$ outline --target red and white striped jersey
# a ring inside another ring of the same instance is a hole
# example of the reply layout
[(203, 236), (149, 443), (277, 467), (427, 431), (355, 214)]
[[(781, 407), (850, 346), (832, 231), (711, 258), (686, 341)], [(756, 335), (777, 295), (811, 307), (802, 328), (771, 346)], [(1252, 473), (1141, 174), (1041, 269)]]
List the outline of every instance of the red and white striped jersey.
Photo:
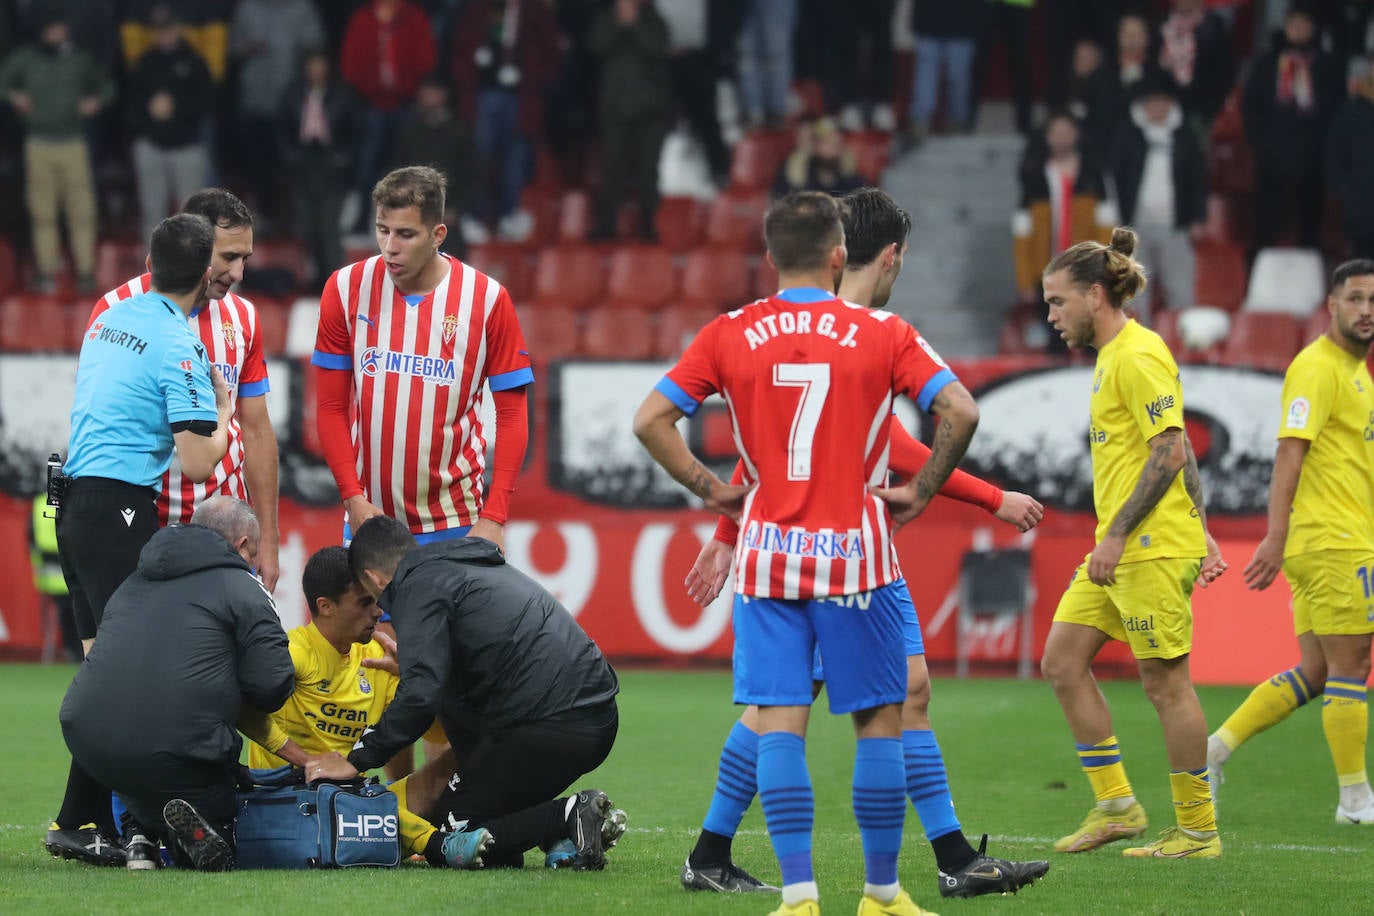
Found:
[[(221, 299), (213, 300), (188, 322), (207, 349), (211, 364), (223, 374), (235, 409), (228, 426), (228, 450), (209, 480), (199, 485), (183, 475), (176, 454), (162, 481), (158, 504), (161, 525), (189, 522), (195, 508), (210, 496), (222, 494), (248, 500), (249, 496), (243, 472), (244, 453), (237, 409), (237, 398), (263, 396), (270, 388), (260, 335), (257, 311), (250, 301), (231, 292)], [(88, 328), (105, 311), (118, 302), (148, 291), (151, 275), (146, 273), (111, 290), (96, 302), (88, 322)]]
[(496, 281), (453, 257), (445, 256), (451, 265), (447, 276), (431, 294), (405, 297), (397, 290), (379, 255), (337, 270), (324, 287), (313, 364), (321, 368), (353, 372), (352, 445), (359, 479), (369, 500), (389, 516), (405, 521), (416, 534), (472, 525), (481, 511), (486, 438), (480, 417), (486, 383), (493, 392), (521, 387), (534, 381), (531, 362), (509, 293)]
[(908, 394), (925, 410), (955, 375), (913, 328), (892, 313), (853, 305), (817, 288), (790, 289), (717, 318), (704, 328), (656, 388), (690, 416), (707, 396), (720, 392), (730, 410), (736, 446), (745, 466), (746, 480), (759, 482), (745, 502), (734, 560), (737, 593), (779, 599), (813, 599), (867, 592), (900, 578), (887, 507), (867, 489), (887, 482), (890, 419), (895, 393)]

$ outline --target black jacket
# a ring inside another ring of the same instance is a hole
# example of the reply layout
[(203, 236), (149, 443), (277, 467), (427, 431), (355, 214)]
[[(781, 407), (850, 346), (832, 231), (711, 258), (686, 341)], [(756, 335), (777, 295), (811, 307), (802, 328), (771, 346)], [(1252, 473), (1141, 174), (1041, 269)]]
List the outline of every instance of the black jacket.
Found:
[(242, 559), (218, 533), (202, 526), (184, 525), (159, 530), (142, 550), (138, 568), (108, 600), (98, 640), (68, 689), (59, 717), (68, 746), (135, 763), (156, 755), (215, 765), (236, 764), (243, 742), (235, 727), (245, 704), (267, 712), (276, 711), (293, 692), (295, 675), (287, 640), (270, 598)]
[[(1206, 159), (1195, 129), (1185, 121), (1172, 130), (1172, 173), (1174, 185), (1174, 228), (1184, 229), (1206, 220), (1207, 174)], [(1148, 152), (1148, 143), (1144, 130), (1128, 116), (1117, 133), (1109, 158), (1109, 170), (1115, 183), (1120, 219), (1124, 225), (1135, 222), (1137, 200)]]
[(354, 110), (357, 106), (356, 100), (348, 86), (338, 80), (331, 81), (325, 92), (322, 104), (330, 135), (330, 143), (326, 147), (314, 141), (307, 145), (301, 144), (300, 133), (307, 90), (306, 84), (298, 79), (291, 84), (285, 93), (277, 122), (284, 166), (297, 177), (316, 175), (322, 169), (334, 176), (351, 175), (354, 140)]
[[(1229, 25), (1216, 11), (1208, 10), (1194, 33), (1196, 45), (1194, 70), (1191, 82), (1181, 88), (1181, 101), (1185, 112), (1209, 126), (1222, 109), (1234, 83), (1236, 66), (1232, 51)], [(1155, 27), (1150, 56), (1158, 63), (1163, 41), (1160, 27)]]
[(1374, 102), (1359, 97), (1346, 100), (1333, 119), (1326, 147), (1327, 176), (1331, 193), (1342, 201), (1342, 215), (1347, 234), (1363, 240), (1374, 237), (1374, 211), (1369, 204), (1374, 200), (1374, 163), (1370, 152), (1374, 147)]
[[(202, 125), (210, 112), (214, 85), (207, 65), (202, 57), (183, 41), (171, 52), (164, 52), (155, 47), (148, 50), (139, 60), (132, 77), (128, 96), (131, 107), (130, 117), (139, 136), (164, 149), (176, 149), (199, 143), (202, 137)], [(165, 121), (154, 120), (149, 113), (149, 101), (160, 92), (167, 92), (172, 96), (174, 108), (172, 116)]]
[(617, 677), (596, 646), (570, 614), (549, 592), (509, 564), (494, 544), (478, 538), (461, 538), (415, 548), (402, 559), (390, 584), (378, 601), (390, 614), (396, 631), (401, 677), (395, 697), (374, 729), (367, 731), (347, 759), (361, 771), (379, 766), (423, 735), (437, 714), (447, 729), (451, 723), (479, 734), (606, 705), (619, 692)]
[(1247, 75), (1242, 102), (1245, 133), (1259, 171), (1294, 178), (1321, 170), (1325, 135), (1331, 115), (1339, 99), (1340, 80), (1330, 56), (1313, 47), (1311, 69), (1315, 104), (1308, 111), (1278, 99), (1280, 56), (1289, 49), (1280, 34), (1271, 50), (1255, 58)]

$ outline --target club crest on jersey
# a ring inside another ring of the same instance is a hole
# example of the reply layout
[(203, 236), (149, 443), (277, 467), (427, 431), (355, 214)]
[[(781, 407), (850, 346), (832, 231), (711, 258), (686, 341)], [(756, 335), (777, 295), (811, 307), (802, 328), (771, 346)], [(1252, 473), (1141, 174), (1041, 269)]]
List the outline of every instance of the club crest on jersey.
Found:
[(358, 675), (358, 689), (364, 694), (371, 694), (372, 686), (365, 673), (360, 671)]
[(444, 343), (450, 343), (453, 339), (456, 333), (459, 322), (458, 316), (454, 315), (445, 315), (442, 322), (442, 338)]
[(773, 523), (762, 523), (752, 520), (746, 528), (744, 535), (745, 544), (748, 549), (806, 557), (845, 559), (863, 559), (864, 553), (861, 538), (854, 532), (814, 532), (799, 528), (783, 528)]
[(413, 376), (433, 384), (446, 386), (454, 384), (456, 377), (455, 365), (452, 360), (369, 347), (363, 352), (360, 362), (361, 372), (370, 378), (382, 373)]
[(236, 349), (236, 329), (232, 321), (226, 320), (222, 323), (221, 330), (226, 347), (231, 350)]

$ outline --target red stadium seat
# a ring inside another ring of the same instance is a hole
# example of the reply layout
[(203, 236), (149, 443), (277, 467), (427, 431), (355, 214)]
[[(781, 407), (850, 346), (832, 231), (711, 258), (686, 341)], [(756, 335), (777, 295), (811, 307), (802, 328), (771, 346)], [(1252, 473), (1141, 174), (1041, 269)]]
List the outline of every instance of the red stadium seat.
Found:
[(779, 288), (778, 273), (765, 256), (760, 258), (756, 269), (756, 277), (754, 287), (754, 295), (759, 298), (767, 298), (778, 292)]
[(661, 245), (673, 252), (683, 252), (697, 245), (702, 237), (705, 219), (705, 210), (695, 198), (673, 196), (663, 198), (655, 217), (655, 225)]
[(0, 351), (19, 353), (73, 353), (79, 351), (91, 304), (69, 304), (48, 296), (19, 295), (8, 296), (0, 305)]
[(1290, 363), (1302, 344), (1303, 323), (1296, 317), (1286, 313), (1259, 313), (1242, 311), (1234, 314), (1230, 337), (1222, 355), (1222, 362), (1227, 365), (1282, 371)]
[(605, 282), (605, 273), (601, 251), (587, 245), (568, 245), (541, 250), (536, 261), (534, 287), (534, 300), (564, 303), (579, 308), (588, 307), (603, 294)]
[(1184, 349), (1179, 330), (1178, 321), (1180, 313), (1178, 309), (1157, 310), (1151, 317), (1151, 327), (1163, 340), (1177, 360), (1181, 360)]
[(666, 359), (675, 359), (680, 355), (698, 331), (721, 313), (719, 310), (706, 307), (680, 306), (671, 306), (661, 311), (656, 332), (656, 356)]
[(101, 293), (114, 288), (145, 272), (146, 245), (143, 241), (103, 239), (96, 244), (95, 281)]
[(892, 138), (890, 134), (879, 131), (863, 131), (848, 135), (847, 144), (855, 158), (857, 172), (870, 184), (875, 186), (879, 184), (882, 173), (886, 168), (891, 158)]
[(1195, 245), (1196, 257), (1195, 304), (1215, 306), (1233, 312), (1239, 309), (1246, 293), (1248, 278), (1243, 251), (1239, 245), (1233, 242), (1203, 241)]
[(708, 211), (706, 227), (706, 238), (709, 244), (741, 250), (750, 253), (763, 250), (762, 220), (768, 201), (766, 194), (731, 191), (720, 195), (712, 202)]
[(558, 222), (557, 241), (567, 243), (580, 243), (585, 241), (592, 228), (595, 219), (593, 199), (588, 191), (581, 189), (566, 191), (562, 196)]
[(474, 246), (469, 250), (468, 261), (472, 266), (495, 279), (505, 287), (514, 302), (523, 302), (533, 291), (533, 257), (530, 248), (524, 244), (510, 243), (491, 243), (486, 245)]
[(286, 348), (291, 307), (290, 303), (267, 297), (253, 297), (252, 301), (258, 313), (259, 332), (264, 356), (270, 358), (282, 355)]
[(585, 314), (582, 354), (588, 357), (610, 359), (652, 359), (655, 355), (655, 333), (651, 316), (646, 312), (638, 312), (609, 308), (595, 308)]
[(18, 264), (12, 243), (7, 236), (0, 235), (0, 297), (7, 295), (19, 286)]
[(538, 364), (575, 356), (580, 353), (580, 326), (579, 315), (574, 309), (557, 306), (527, 306), (517, 305), (516, 310), (523, 336), (532, 358)]
[(787, 156), (794, 144), (794, 137), (787, 131), (755, 131), (746, 135), (734, 148), (730, 174), (731, 188), (746, 191), (763, 191), (772, 187), (779, 166)]
[(611, 307), (647, 309), (656, 309), (675, 299), (678, 293), (677, 271), (673, 255), (664, 248), (644, 246), (626, 246), (615, 250), (611, 256), (606, 304)]
[(737, 307), (755, 298), (751, 284), (748, 258), (743, 252), (720, 248), (702, 248), (688, 252), (682, 279), (682, 295), (684, 300), (710, 303), (719, 311)]
[(1306, 345), (1326, 333), (1330, 324), (1331, 317), (1328, 309), (1324, 303), (1310, 315), (1305, 325), (1302, 343)]

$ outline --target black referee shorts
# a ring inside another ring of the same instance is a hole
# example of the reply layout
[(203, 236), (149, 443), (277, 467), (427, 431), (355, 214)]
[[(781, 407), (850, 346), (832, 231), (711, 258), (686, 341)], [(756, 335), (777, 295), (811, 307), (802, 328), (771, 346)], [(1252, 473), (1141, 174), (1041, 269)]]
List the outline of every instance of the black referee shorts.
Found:
[(155, 493), (152, 489), (106, 478), (85, 477), (73, 480), (67, 489), (57, 520), (57, 535), (60, 561), (72, 601), (77, 631), (82, 640), (94, 638), (106, 604), (112, 594), (137, 567), (140, 552), (159, 527)]

